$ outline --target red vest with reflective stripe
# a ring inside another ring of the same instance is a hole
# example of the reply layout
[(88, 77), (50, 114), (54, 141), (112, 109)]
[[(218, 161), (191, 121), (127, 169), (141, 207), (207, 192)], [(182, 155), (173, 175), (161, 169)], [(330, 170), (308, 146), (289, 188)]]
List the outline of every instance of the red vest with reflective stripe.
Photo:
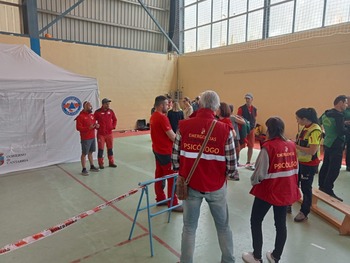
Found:
[[(217, 122), (195, 171), (189, 183), (189, 186), (194, 189), (201, 192), (212, 192), (221, 188), (226, 181), (226, 171), (225, 144), (229, 136), (230, 128), (225, 123)], [(197, 111), (196, 117), (180, 121), (179, 124), (179, 131), (181, 135), (180, 162), (179, 175), (180, 175), (186, 178), (189, 173), (207, 133), (214, 118), (214, 112), (208, 109), (201, 109)]]
[(298, 164), (295, 144), (290, 141), (285, 141), (279, 138), (266, 141), (262, 146), (267, 150), (269, 158), (269, 167), (267, 176), (261, 183), (254, 185), (250, 192), (254, 196), (276, 206), (283, 206), (290, 205), (300, 199), (300, 192), (298, 186)]

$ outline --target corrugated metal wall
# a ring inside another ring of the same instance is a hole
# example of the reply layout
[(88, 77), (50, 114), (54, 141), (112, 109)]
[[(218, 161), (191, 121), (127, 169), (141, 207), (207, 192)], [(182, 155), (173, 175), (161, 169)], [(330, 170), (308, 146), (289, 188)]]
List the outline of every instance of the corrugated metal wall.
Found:
[(6, 3), (15, 4), (13, 5), (8, 5), (0, 3), (0, 31), (15, 33), (21, 33), (21, 21), (19, 4), (19, 0), (2, 0), (2, 2)]
[[(86, 0), (41, 35), (51, 34), (53, 38), (71, 41), (88, 43), (141, 50), (157, 52), (167, 52), (167, 47), (168, 41), (160, 31), (150, 17), (142, 7), (137, 0)], [(79, 0), (37, 0), (39, 30), (45, 26), (77, 2)], [(142, 0), (154, 17), (166, 32), (168, 32), (169, 22), (169, 14), (170, 0)]]

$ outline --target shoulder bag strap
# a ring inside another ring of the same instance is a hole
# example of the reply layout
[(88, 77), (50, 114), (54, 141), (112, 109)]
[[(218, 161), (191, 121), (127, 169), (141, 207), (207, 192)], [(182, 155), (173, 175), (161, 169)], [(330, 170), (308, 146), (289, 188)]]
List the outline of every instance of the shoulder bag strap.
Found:
[(210, 135), (211, 135), (217, 121), (216, 120), (212, 120), (214, 121), (212, 122), (209, 130), (201, 147), (197, 157), (185, 181), (185, 183), (187, 186), (197, 166), (203, 152), (206, 146), (208, 141), (209, 141)]

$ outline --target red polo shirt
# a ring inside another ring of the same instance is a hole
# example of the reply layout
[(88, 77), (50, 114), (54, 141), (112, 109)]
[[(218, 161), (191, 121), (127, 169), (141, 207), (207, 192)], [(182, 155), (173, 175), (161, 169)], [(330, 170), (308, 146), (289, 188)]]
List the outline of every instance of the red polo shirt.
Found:
[(172, 130), (171, 124), (170, 124), (169, 120), (165, 114), (155, 111), (152, 115), (150, 119), (150, 130), (152, 142), (152, 148), (154, 152), (161, 154), (169, 154), (169, 156), (172, 152), (172, 147), (173, 143), (167, 135), (166, 132), (170, 130)]

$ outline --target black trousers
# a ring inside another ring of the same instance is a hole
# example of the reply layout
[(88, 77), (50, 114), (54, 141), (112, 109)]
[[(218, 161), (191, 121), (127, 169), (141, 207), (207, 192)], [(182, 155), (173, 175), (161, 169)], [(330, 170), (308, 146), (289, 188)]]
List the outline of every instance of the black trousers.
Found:
[(347, 136), (346, 147), (346, 164), (347, 168), (350, 168), (350, 135)]
[[(253, 244), (253, 254), (255, 258), (260, 259), (262, 258), (262, 247), (263, 243), (262, 228), (262, 223), (265, 216), (271, 207), (272, 205), (260, 199), (255, 197), (252, 209), (251, 216), (251, 228)], [(282, 254), (283, 250), (287, 237), (286, 217), (287, 211), (287, 206), (273, 206), (274, 218), (275, 225), (276, 231), (275, 243), (275, 247), (272, 253), (273, 256), (278, 262)]]
[(339, 174), (341, 166), (342, 160), (343, 150), (343, 146), (339, 147), (331, 147), (331, 148), (324, 146), (324, 157), (322, 166), (319, 173), (319, 186), (320, 190), (321, 190), (328, 194), (334, 194), (333, 190), (334, 184)]
[(300, 185), (303, 195), (303, 204), (302, 202), (300, 211), (306, 216), (310, 213), (310, 209), (312, 204), (312, 186), (314, 178), (314, 176), (317, 170), (318, 166), (308, 166), (301, 164), (299, 164), (299, 181)]

